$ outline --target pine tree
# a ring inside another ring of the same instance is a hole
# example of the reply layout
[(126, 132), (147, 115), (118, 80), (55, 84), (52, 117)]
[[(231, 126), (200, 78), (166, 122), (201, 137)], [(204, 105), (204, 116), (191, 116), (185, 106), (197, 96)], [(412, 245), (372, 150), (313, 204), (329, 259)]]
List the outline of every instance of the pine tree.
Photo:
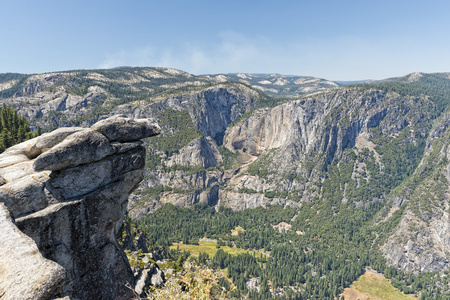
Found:
[(0, 108), (0, 153), (12, 146), (16, 144), (37, 136), (41, 134), (41, 130), (39, 126), (36, 133), (31, 132), (28, 120), (24, 117), (20, 115), (9, 106), (3, 104)]

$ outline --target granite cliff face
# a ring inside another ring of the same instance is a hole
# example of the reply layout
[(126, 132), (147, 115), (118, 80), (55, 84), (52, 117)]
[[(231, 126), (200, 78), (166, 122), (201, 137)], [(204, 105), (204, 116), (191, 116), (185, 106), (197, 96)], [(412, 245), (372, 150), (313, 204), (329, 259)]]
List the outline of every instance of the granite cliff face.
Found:
[(344, 149), (354, 147), (358, 136), (362, 133), (380, 125), (383, 132), (390, 134), (399, 131), (408, 126), (411, 118), (419, 113), (419, 109), (414, 103), (418, 99), (406, 99), (397, 95), (375, 90), (348, 89), (307, 99), (290, 102), (273, 108), (257, 111), (234, 127), (229, 129), (224, 139), (225, 146), (232, 151), (239, 150), (254, 156), (259, 156), (275, 148), (282, 158), (274, 157), (276, 163), (271, 167), (275, 169), (280, 167), (285, 170), (296, 161), (313, 157), (318, 154), (323, 155), (327, 163), (339, 160), (342, 156)]
[(126, 257), (117, 242), (116, 237), (126, 211), (128, 195), (134, 190), (143, 177), (145, 150), (140, 139), (159, 134), (160, 127), (146, 119), (132, 120), (119, 115), (97, 123), (89, 129), (81, 128), (61, 128), (10, 148), (0, 155), (0, 175), (2, 182), (0, 189), (0, 202), (2, 229), (0, 237), (1, 253), (11, 253), (9, 257), (1, 256), (0, 295), (6, 299), (48, 299), (57, 295), (69, 296), (74, 299), (131, 299), (132, 293), (125, 285), (134, 285), (134, 278)]
[(394, 265), (406, 271), (414, 271), (431, 272), (444, 270), (450, 268), (450, 244), (449, 199), (450, 189), (449, 185), (450, 177), (450, 165), (448, 161), (450, 154), (449, 150), (450, 130), (450, 114), (446, 113), (435, 125), (428, 137), (425, 153), (416, 171), (408, 180), (400, 190), (391, 197), (389, 205), (389, 215), (402, 211), (401, 217), (392, 235), (386, 240), (381, 249), (389, 264)]
[(64, 284), (66, 276), (65, 269), (57, 263), (43, 257), (35, 243), (31, 238), (19, 230), (12, 221), (8, 209), (0, 202), (0, 223), (2, 230), (0, 236), (1, 246), (0, 264), (1, 268), (0, 283), (0, 299), (48, 299), (58, 293)]
[[(221, 141), (208, 137), (212, 133), (208, 131), (202, 132), (206, 137), (197, 138), (173, 154), (155, 153), (159, 157), (161, 165), (146, 174), (146, 178), (139, 189), (145, 191), (161, 188), (161, 192), (148, 197), (149, 193), (135, 194), (130, 202), (131, 216), (139, 217), (158, 208), (163, 203), (169, 202), (181, 206), (188, 207), (198, 202), (204, 202), (213, 205), (223, 205), (239, 210), (272, 204), (283, 204), (298, 205), (299, 198), (306, 201), (318, 194), (304, 192), (313, 188), (325, 176), (324, 169), (327, 165), (340, 162), (344, 152), (355, 147), (361, 150), (368, 147), (381, 165), (380, 156), (375, 149), (376, 145), (372, 140), (380, 135), (395, 136), (409, 128), (417, 134), (425, 134), (430, 116), (422, 113), (421, 106), (431, 105), (428, 100), (418, 97), (406, 97), (377, 90), (366, 90), (355, 88), (348, 88), (334, 92), (290, 102), (270, 108), (255, 109), (227, 128)], [(213, 150), (222, 144), (219, 151)]]
[(169, 109), (177, 111), (187, 111), (192, 121), (201, 133), (214, 139), (214, 140), (221, 145), (225, 131), (230, 124), (240, 119), (242, 115), (252, 110), (258, 104), (261, 96), (254, 90), (239, 84), (229, 86), (225, 85), (218, 85), (199, 92), (170, 97), (164, 100), (138, 110), (140, 114), (146, 116), (148, 112), (154, 113), (150, 117), (157, 117), (159, 112)]

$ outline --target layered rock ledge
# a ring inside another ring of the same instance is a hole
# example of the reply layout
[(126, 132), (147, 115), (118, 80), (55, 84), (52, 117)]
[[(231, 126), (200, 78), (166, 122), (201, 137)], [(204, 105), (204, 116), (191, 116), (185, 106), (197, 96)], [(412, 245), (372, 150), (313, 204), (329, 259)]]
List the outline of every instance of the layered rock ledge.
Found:
[(142, 179), (145, 160), (145, 150), (140, 139), (160, 134), (159, 126), (146, 119), (130, 119), (123, 116), (115, 116), (94, 124), (91, 128), (61, 128), (10, 148), (0, 155), (0, 271), (0, 299), (50, 299), (67, 295), (72, 299), (130, 299), (133, 293), (126, 285), (133, 285), (134, 278), (126, 257), (115, 238), (125, 215), (129, 195)]

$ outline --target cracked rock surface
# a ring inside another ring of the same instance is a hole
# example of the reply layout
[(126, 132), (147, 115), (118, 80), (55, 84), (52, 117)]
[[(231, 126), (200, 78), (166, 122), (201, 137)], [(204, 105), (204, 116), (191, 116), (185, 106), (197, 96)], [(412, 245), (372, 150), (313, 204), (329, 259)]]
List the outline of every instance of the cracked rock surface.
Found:
[(129, 195), (142, 179), (145, 160), (145, 150), (140, 139), (159, 134), (159, 126), (146, 119), (130, 119), (123, 116), (115, 116), (92, 125), (91, 129), (79, 128), (61, 128), (10, 148), (0, 155), (0, 249), (0, 299), (50, 299), (56, 296), (67, 296), (73, 299), (130, 299), (133, 293), (124, 285), (135, 282), (124, 252), (117, 243), (115, 237), (125, 214)]

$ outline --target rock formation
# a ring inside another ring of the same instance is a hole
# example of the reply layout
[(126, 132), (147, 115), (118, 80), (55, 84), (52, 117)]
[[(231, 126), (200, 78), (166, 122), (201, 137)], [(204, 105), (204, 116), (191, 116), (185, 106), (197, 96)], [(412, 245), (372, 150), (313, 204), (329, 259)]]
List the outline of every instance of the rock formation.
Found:
[(192, 141), (186, 146), (182, 148), (179, 152), (171, 157), (166, 164), (169, 168), (175, 165), (179, 165), (187, 167), (200, 167), (205, 168), (214, 167), (218, 165), (222, 160), (219, 150), (216, 144), (211, 137), (201, 137)]
[(450, 155), (449, 141), (450, 133), (450, 113), (446, 113), (441, 119), (436, 122), (428, 137), (424, 154), (420, 164), (413, 175), (406, 181), (402, 189), (391, 198), (388, 207), (390, 216), (399, 211), (404, 210), (395, 229), (382, 246), (381, 250), (388, 263), (406, 271), (432, 272), (445, 270), (450, 267), (450, 244), (449, 201), (450, 189), (449, 185), (450, 179), (450, 165), (448, 159)]
[(44, 299), (48, 298), (60, 290), (65, 280), (65, 269), (55, 262), (44, 258), (39, 252), (38, 248), (32, 239), (20, 231), (13, 223), (8, 211), (2, 202), (0, 205), (0, 225), (2, 229), (0, 235), (1, 247), (0, 264), (1, 268), (0, 283), (0, 299)]
[(68, 296), (72, 299), (130, 299), (133, 293), (125, 284), (134, 285), (134, 278), (126, 257), (116, 240), (116, 235), (122, 223), (127, 205), (128, 196), (142, 179), (145, 160), (145, 150), (140, 139), (159, 134), (159, 126), (146, 119), (133, 120), (122, 116), (115, 116), (97, 123), (89, 129), (81, 128), (61, 128), (10, 148), (0, 155), (0, 221), (2, 228), (0, 235), (0, 297), (6, 299), (49, 299), (56, 296)]
[(153, 238), (134, 224), (129, 223), (131, 219), (125, 218), (117, 239), (119, 244), (124, 249), (131, 267), (135, 280), (135, 294), (140, 297), (145, 298), (147, 294), (149, 285), (160, 288), (163, 287), (166, 280), (163, 272), (156, 263), (156, 261), (167, 258), (164, 248), (155, 244)]

